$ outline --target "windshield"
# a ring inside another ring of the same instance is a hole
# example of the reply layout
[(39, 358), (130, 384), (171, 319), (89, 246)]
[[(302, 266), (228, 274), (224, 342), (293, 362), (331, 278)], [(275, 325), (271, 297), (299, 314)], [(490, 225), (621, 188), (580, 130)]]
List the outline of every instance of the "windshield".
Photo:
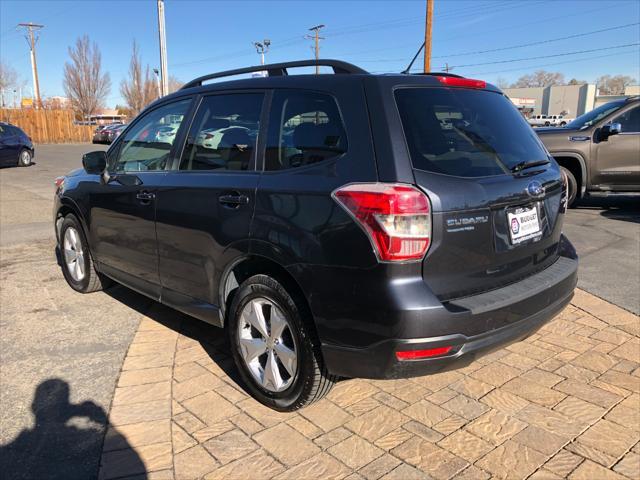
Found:
[(626, 104), (624, 100), (607, 103), (578, 117), (573, 121), (567, 124), (565, 128), (575, 129), (579, 129), (581, 130), (589, 127), (593, 125), (603, 118), (614, 112)]
[(449, 175), (467, 177), (477, 177), (506, 174), (511, 174), (516, 165), (548, 160), (548, 156), (538, 137), (511, 102), (504, 96), (491, 91), (454, 88), (401, 88), (395, 93), (406, 139), (414, 168)]

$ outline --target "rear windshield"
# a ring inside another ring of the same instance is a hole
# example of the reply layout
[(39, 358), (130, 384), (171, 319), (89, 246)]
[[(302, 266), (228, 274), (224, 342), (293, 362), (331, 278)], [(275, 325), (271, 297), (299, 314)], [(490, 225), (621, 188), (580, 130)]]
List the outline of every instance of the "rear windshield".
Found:
[(511, 174), (511, 169), (519, 163), (546, 160), (548, 156), (538, 137), (511, 102), (500, 94), (488, 91), (457, 88), (401, 88), (395, 94), (405, 135), (414, 168), (447, 175), (466, 177), (476, 177)]

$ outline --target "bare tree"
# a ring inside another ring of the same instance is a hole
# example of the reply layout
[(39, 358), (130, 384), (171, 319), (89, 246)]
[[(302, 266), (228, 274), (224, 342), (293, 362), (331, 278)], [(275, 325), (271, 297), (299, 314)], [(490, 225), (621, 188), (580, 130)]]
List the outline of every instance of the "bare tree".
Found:
[(8, 65), (3, 62), (0, 62), (0, 89), (7, 89), (18, 86), (20, 82), (18, 76), (17, 72), (12, 67)]
[(521, 76), (512, 86), (515, 87), (544, 87), (564, 84), (565, 80), (563, 74), (558, 72), (548, 72), (543, 70), (539, 70), (531, 74)]
[(604, 75), (595, 80), (601, 95), (623, 95), (625, 90), (626, 86), (631, 85), (636, 83), (636, 79), (629, 76), (621, 75), (609, 76), (611, 75)]
[(122, 80), (120, 87), (120, 91), (122, 96), (125, 100), (132, 115), (133, 116), (137, 115), (143, 108), (158, 97), (157, 84), (153, 81), (148, 64), (145, 68), (143, 73), (142, 63), (137, 42), (133, 42), (132, 54), (129, 67), (128, 78)]
[(94, 114), (103, 107), (106, 99), (111, 89), (111, 83), (109, 74), (102, 71), (100, 50), (95, 42), (91, 43), (88, 36), (84, 35), (76, 40), (75, 48), (69, 47), (69, 54), (71, 62), (65, 62), (63, 84), (64, 90), (71, 103), (72, 108), (84, 117)]
[(184, 84), (185, 83), (181, 81), (174, 76), (170, 74), (168, 81), (169, 93), (172, 93), (180, 89)]
[(569, 80), (568, 85), (580, 85), (588, 83), (588, 82), (583, 80), (579, 80), (575, 78), (571, 78), (573, 79)]
[(501, 89), (509, 88), (510, 85), (508, 81), (503, 77), (498, 77), (496, 80), (496, 86)]

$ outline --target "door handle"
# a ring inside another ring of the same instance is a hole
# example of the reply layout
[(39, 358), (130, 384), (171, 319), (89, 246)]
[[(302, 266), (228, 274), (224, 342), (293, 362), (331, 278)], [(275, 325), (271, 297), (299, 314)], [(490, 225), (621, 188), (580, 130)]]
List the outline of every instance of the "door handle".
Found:
[(147, 191), (141, 191), (136, 194), (136, 198), (143, 204), (149, 204), (154, 198), (155, 200), (155, 194)]
[(248, 196), (239, 194), (228, 194), (219, 196), (219, 202), (225, 206), (233, 208), (237, 208), (241, 205), (247, 205), (250, 201)]

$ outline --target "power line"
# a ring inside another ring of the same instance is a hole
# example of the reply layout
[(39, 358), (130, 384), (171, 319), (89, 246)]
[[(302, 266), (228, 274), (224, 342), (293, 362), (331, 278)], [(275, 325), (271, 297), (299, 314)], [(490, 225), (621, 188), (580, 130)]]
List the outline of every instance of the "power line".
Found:
[[(560, 19), (564, 20), (571, 17), (581, 16), (604, 10), (610, 10), (611, 6), (606, 6), (565, 15), (559, 15), (543, 18), (526, 24), (529, 26), (544, 23), (554, 20)], [(390, 46), (379, 48), (348, 52), (338, 53), (338, 55), (346, 56), (351, 55), (356, 55), (372, 53), (389, 50), (396, 50), (406, 48), (415, 48), (415, 42), (411, 43), (405, 43), (400, 45)], [(492, 34), (498, 31), (505, 31), (517, 29), (522, 29), (520, 25), (512, 26), (487, 30), (449, 37), (446, 37), (438, 40), (443, 42), (445, 41), (473, 36), (474, 37), (484, 34)], [(431, 57), (435, 59), (440, 57)]]
[(538, 45), (564, 40), (576, 38), (614, 30), (640, 25), (639, 21), (634, 23), (626, 24), (597, 30), (560, 37), (523, 44), (509, 46), (492, 49), (458, 53), (454, 54), (435, 56), (431, 58), (446, 58), (471, 55), (489, 53)]
[(579, 51), (569, 52), (565, 52), (557, 54), (546, 55), (533, 57), (527, 57), (523, 58), (479, 63), (452, 66), (451, 68), (460, 68), (485, 65), (509, 63), (536, 59), (540, 59), (572, 55), (607, 50), (626, 47), (631, 46), (636, 46), (640, 45), (640, 43), (632, 43), (630, 44), (626, 44)]
[(471, 76), (477, 76), (511, 72), (518, 71), (522, 71), (546, 67), (550, 66), (563, 65), (570, 63), (578, 63), (584, 61), (591, 61), (596, 59), (633, 54), (637, 55), (637, 51), (626, 51), (628, 52), (609, 53), (604, 55), (592, 56), (584, 58), (551, 63), (523, 66), (515, 68), (496, 71), (480, 72), (476, 72), (465, 74)]

